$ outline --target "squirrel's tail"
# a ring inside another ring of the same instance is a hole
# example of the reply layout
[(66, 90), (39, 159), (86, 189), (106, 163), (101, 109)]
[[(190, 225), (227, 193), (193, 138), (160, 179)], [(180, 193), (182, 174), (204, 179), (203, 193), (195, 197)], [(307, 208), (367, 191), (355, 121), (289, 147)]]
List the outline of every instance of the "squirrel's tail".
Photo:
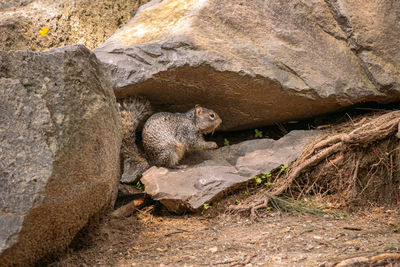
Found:
[(136, 132), (142, 128), (145, 121), (153, 114), (152, 109), (149, 101), (140, 97), (129, 97), (119, 100), (118, 99), (123, 131), (123, 134), (122, 149), (121, 148), (123, 163), (122, 170), (121, 182), (128, 183), (133, 183), (137, 182), (143, 172), (150, 167), (144, 155), (144, 153), (140, 151), (135, 142), (136, 138)]

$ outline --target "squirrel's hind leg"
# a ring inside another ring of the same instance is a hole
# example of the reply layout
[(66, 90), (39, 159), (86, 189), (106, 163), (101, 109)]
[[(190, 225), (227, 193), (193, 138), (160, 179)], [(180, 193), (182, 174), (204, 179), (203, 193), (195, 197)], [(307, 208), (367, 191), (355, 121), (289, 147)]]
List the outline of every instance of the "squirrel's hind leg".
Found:
[(178, 166), (179, 161), (182, 159), (186, 149), (184, 145), (180, 143), (176, 144), (173, 144), (166, 147), (165, 147), (157, 153), (157, 159), (155, 160), (158, 166), (163, 166), (169, 168), (184, 168), (184, 166), (180, 167), (181, 166)]
[[(171, 149), (169, 155), (168, 159), (169, 157), (168, 167), (173, 168), (180, 168), (178, 165), (179, 161), (183, 158), (184, 155), (186, 150), (186, 146), (184, 144), (180, 143), (176, 143), (174, 146), (174, 149)], [(184, 168), (183, 166), (182, 168)]]

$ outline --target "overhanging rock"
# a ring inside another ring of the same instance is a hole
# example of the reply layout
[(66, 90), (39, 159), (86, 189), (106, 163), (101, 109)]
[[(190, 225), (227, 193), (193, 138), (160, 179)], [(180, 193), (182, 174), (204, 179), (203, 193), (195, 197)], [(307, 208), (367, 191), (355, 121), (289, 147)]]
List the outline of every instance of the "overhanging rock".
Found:
[(400, 2), (393, 0), (378, 3), (344, 0), (263, 1), (197, 0), (186, 1), (178, 0), (150, 1), (140, 8), (135, 17), (102, 45), (94, 51), (99, 59), (106, 63), (111, 73), (114, 89), (118, 98), (134, 95), (143, 95), (158, 109), (183, 112), (197, 104), (212, 108), (224, 119), (222, 130), (240, 129), (305, 118), (334, 111), (365, 101), (388, 102), (400, 100), (399, 78), (400, 54), (398, 47), (400, 28), (396, 18), (400, 8)]

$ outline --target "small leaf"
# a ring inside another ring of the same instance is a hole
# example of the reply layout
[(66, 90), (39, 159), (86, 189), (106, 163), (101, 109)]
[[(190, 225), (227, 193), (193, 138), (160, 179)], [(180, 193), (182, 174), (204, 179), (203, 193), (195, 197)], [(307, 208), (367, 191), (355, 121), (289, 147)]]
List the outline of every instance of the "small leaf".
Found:
[(224, 146), (229, 146), (230, 144), (229, 140), (226, 138), (224, 140)]
[(41, 29), (39, 32), (41, 36), (47, 36), (47, 34), (49, 30), (50, 29), (46, 26), (42, 28)]
[(144, 189), (144, 185), (139, 181), (136, 183), (136, 187), (141, 190)]
[(206, 210), (212, 207), (212, 206), (207, 203), (204, 203), (203, 205), (203, 209)]
[(241, 203), (240, 200), (235, 200), (235, 204), (238, 205)]
[(255, 135), (253, 135), (257, 138), (262, 138), (263, 136), (263, 132), (257, 129), (255, 129)]
[(288, 164), (284, 164), (286, 165), (281, 166), (280, 172), (285, 172), (288, 167)]

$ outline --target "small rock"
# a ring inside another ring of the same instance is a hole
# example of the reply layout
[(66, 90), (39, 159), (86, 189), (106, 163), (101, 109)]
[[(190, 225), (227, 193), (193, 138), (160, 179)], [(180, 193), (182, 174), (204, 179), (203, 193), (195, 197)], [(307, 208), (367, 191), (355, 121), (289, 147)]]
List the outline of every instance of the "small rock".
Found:
[(387, 220), (387, 225), (390, 226), (394, 226), (395, 224), (395, 222), (390, 220), (388, 222)]
[(313, 245), (309, 244), (307, 244), (306, 247), (307, 250), (311, 250), (315, 247)]
[(208, 249), (210, 252), (215, 253), (219, 250), (218, 249), (217, 247), (212, 247)]

